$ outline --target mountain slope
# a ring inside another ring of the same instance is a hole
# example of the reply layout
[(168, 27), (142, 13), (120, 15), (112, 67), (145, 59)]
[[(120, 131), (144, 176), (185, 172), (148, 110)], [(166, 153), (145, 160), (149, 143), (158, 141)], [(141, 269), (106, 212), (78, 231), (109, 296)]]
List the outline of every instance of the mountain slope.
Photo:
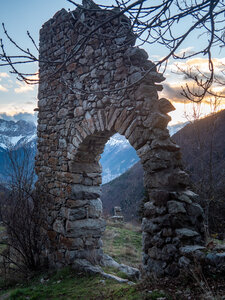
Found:
[(127, 221), (132, 219), (137, 218), (137, 210), (139, 207), (140, 199), (142, 199), (144, 194), (143, 179), (143, 170), (139, 161), (127, 171), (123, 174), (112, 181), (102, 186), (102, 192), (101, 201), (102, 199), (104, 213), (107, 215), (109, 214), (112, 215), (114, 206), (120, 206), (125, 214)]
[(200, 180), (204, 183), (209, 182), (211, 179), (213, 184), (219, 186), (224, 182), (225, 168), (225, 109), (216, 114), (207, 117), (186, 126), (172, 137), (175, 142), (180, 145), (183, 157), (184, 164), (189, 172), (194, 182)]

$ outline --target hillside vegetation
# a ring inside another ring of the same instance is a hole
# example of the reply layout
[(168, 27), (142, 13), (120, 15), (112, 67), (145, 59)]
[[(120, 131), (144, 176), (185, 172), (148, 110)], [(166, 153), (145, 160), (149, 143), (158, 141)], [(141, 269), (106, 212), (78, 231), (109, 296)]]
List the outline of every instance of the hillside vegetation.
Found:
[(144, 195), (143, 178), (143, 171), (142, 167), (140, 163), (137, 163), (126, 172), (112, 181), (102, 186), (102, 192), (101, 201), (102, 199), (104, 213), (107, 215), (112, 215), (114, 206), (121, 206), (123, 212), (126, 220), (130, 220), (137, 219), (137, 209), (140, 202)]

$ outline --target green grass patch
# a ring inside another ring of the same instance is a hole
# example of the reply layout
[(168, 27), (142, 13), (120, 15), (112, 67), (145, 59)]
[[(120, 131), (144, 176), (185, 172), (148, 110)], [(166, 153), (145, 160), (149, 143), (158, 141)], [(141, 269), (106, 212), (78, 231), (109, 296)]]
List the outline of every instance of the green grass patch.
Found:
[(127, 224), (109, 224), (106, 228), (103, 238), (103, 249), (105, 253), (113, 257), (117, 262), (126, 264), (134, 267), (138, 267), (141, 262), (142, 242), (141, 231), (135, 231), (135, 226), (127, 226)]
[(141, 291), (138, 285), (129, 285), (126, 283), (121, 284), (113, 280), (107, 279), (100, 276), (89, 276), (85, 274), (78, 273), (73, 270), (66, 268), (49, 276), (49, 280), (45, 274), (45, 280), (42, 284), (40, 281), (41, 276), (32, 281), (28, 284), (7, 292), (7, 294), (11, 300), (22, 300), (27, 299), (31, 300), (58, 299), (94, 299), (92, 300), (101, 299), (127, 299), (127, 300), (157, 299), (152, 297), (153, 295), (146, 291)]

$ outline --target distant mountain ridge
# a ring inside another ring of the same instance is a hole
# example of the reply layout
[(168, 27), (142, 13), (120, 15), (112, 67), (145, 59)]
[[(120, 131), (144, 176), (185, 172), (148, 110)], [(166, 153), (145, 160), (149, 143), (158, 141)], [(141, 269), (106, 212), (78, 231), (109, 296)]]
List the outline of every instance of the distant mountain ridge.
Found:
[(36, 127), (34, 123), (29, 122), (22, 120), (17, 121), (17, 122), (0, 119), (0, 151), (7, 150), (13, 147), (13, 148), (21, 146), (25, 143), (27, 144), (28, 143), (34, 140), (36, 140)]

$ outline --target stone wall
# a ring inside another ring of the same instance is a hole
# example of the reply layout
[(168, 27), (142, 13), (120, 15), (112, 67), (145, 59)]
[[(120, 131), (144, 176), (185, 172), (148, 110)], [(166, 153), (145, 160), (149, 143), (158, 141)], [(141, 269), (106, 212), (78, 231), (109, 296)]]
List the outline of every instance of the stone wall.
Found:
[(157, 91), (162, 90), (163, 75), (157, 72), (155, 65), (148, 58), (148, 54), (142, 49), (135, 47), (135, 39), (129, 19), (122, 15), (117, 17), (118, 10), (105, 11), (78, 9), (70, 13), (61, 10), (43, 26), (40, 32), (40, 70), (38, 132), (38, 151), (36, 159), (36, 170), (38, 177), (37, 187), (41, 189), (44, 195), (43, 212), (43, 228), (48, 238), (48, 244), (46, 252), (50, 265), (57, 267), (74, 263), (76, 259), (83, 258), (98, 264), (102, 257), (102, 245), (101, 236), (105, 227), (105, 221), (101, 218), (102, 206), (100, 198), (101, 192), (101, 167), (99, 163), (100, 156), (108, 139), (117, 132), (125, 136), (136, 150), (144, 169), (144, 181), (149, 197), (144, 210), (145, 217), (142, 222), (143, 236), (143, 267), (147, 274), (153, 273), (157, 276), (176, 275), (181, 267), (187, 262), (182, 251), (183, 247), (203, 243), (203, 217), (201, 207), (195, 203), (196, 195), (189, 190), (189, 177), (182, 169), (179, 147), (171, 140), (167, 128), (170, 118), (167, 113), (175, 109), (166, 98), (159, 99)]

